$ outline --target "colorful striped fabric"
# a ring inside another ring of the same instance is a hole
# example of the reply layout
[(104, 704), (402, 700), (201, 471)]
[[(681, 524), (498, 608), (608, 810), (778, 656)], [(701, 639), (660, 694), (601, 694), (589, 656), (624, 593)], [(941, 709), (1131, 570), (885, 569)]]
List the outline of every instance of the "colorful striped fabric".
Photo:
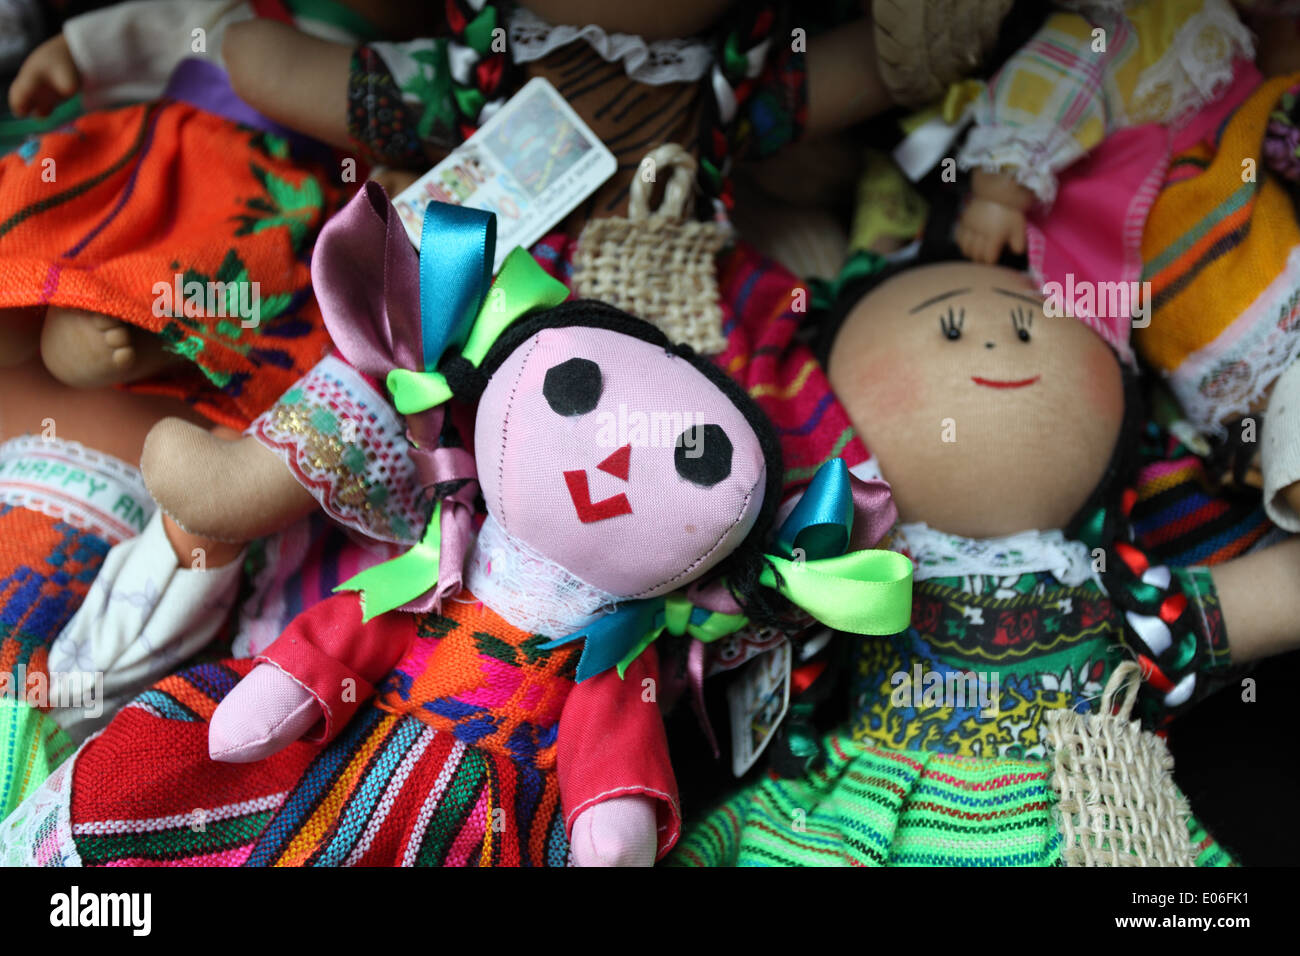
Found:
[[(252, 665), (244, 660), (200, 665), (165, 679), (122, 711), (102, 736), (86, 744), (74, 760), (71, 793), (63, 797), (70, 822), (71, 846), (46, 857), (115, 866), (567, 865), (569, 854), (554, 775), (530, 770), (507, 758), (476, 749), (411, 717), (399, 717), (368, 706), (325, 748), (300, 743), (255, 764), (221, 764), (207, 758), (207, 722), (217, 704)], [(24, 831), (0, 827), (0, 860), (24, 854), (34, 863), (38, 849), (12, 845), (24, 838)]]
[(1258, 493), (1224, 494), (1213, 491), (1204, 461), (1181, 444), (1180, 440), (1149, 424), (1142, 467), (1136, 484), (1138, 495), (1131, 517), (1138, 545), (1156, 562), (1178, 566), (1213, 565), (1244, 554), (1280, 533), (1266, 516)]
[(1143, 240), (1144, 280), (1150, 283), (1150, 322), (1133, 331), (1138, 355), (1167, 378), (1189, 422), (1208, 434), (1218, 433), (1225, 422), (1260, 405), (1274, 379), (1300, 352), (1300, 227), (1289, 191), (1263, 166), (1247, 167), (1244, 160), (1260, 158), (1269, 117), (1281, 96), (1300, 79), (1296, 75), (1273, 78), (1258, 86), (1214, 135), (1216, 141), (1197, 143), (1175, 158), (1165, 183), (1150, 212)]
[[(825, 740), (826, 765), (806, 778), (795, 780), (764, 779), (737, 795), (687, 829), (668, 864), (682, 866), (1060, 866), (1061, 836), (1053, 817), (1055, 800), (1045, 761), (962, 757), (915, 751), (894, 751), (857, 743), (834, 733)], [(1200, 865), (1227, 865), (1231, 858), (1194, 822), (1190, 831)]]
[(75, 749), (73, 743), (54, 721), (23, 701), (0, 695), (0, 820), (2, 820), (47, 778)]

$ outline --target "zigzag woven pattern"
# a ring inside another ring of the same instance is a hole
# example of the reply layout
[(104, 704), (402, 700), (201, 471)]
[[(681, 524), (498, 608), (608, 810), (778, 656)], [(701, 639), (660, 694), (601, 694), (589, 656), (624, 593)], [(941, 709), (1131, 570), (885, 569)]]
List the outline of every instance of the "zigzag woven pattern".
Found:
[[(864, 866), (949, 865), (956, 866), (1061, 865), (1062, 837), (1052, 815), (1055, 798), (1049, 782), (1049, 764), (1044, 761), (971, 758), (913, 751), (893, 751), (855, 743), (846, 737), (832, 735), (825, 739), (826, 766), (801, 780), (766, 779), (736, 795), (688, 829), (669, 861), (678, 866)], [(1226, 865), (1230, 859), (1193, 819), (1188, 828), (1201, 865)]]

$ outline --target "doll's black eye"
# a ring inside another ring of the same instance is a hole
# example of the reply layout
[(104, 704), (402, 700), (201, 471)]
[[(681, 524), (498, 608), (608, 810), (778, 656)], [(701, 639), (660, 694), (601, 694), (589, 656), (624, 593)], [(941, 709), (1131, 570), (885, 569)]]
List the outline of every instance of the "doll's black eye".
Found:
[(1017, 307), (1012, 310), (1011, 317), (1016, 334), (1019, 340), (1028, 343), (1031, 339), (1030, 329), (1034, 318), (1030, 311), (1021, 307)]
[(961, 337), (964, 320), (964, 308), (956, 312), (950, 307), (945, 314), (941, 314), (939, 318), (941, 329), (946, 338), (950, 340), (956, 340)]
[(599, 365), (587, 359), (572, 358), (549, 369), (546, 373), (543, 385), (543, 395), (554, 412), (563, 416), (574, 416), (586, 414), (597, 407), (604, 385)]
[(674, 465), (680, 476), (694, 484), (704, 487), (710, 487), (725, 479), (731, 472), (733, 447), (724, 430), (719, 425), (709, 424), (686, 429), (677, 439), (674, 455)]

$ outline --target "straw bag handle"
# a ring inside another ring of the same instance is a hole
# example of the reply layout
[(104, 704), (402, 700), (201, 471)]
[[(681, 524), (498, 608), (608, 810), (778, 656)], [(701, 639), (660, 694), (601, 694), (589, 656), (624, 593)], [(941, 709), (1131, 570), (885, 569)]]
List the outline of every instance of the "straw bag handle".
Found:
[[(647, 219), (652, 215), (669, 217), (680, 220), (685, 218), (687, 206), (692, 194), (696, 171), (696, 161), (684, 148), (677, 144), (668, 143), (660, 146), (646, 154), (639, 165), (630, 186), (629, 209), (629, 219), (635, 221)], [(663, 198), (658, 208), (652, 214), (649, 208), (649, 195), (660, 171), (672, 169), (672, 177), (665, 186)], [(647, 164), (651, 164), (654, 173), (648, 184), (642, 173)]]
[(1118, 665), (1107, 682), (1102, 694), (1099, 713), (1106, 716), (1112, 713), (1116, 699), (1122, 690), (1123, 696), (1117, 716), (1126, 721), (1130, 719), (1142, 681), (1142, 670), (1139, 664), (1129, 659)]

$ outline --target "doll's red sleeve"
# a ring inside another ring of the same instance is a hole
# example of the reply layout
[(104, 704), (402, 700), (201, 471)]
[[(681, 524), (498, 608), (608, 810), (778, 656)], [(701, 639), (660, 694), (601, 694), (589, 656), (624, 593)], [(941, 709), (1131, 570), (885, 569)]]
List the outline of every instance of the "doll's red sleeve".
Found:
[(415, 637), (415, 615), (398, 611), (383, 614), (362, 624), (360, 597), (354, 593), (340, 593), (327, 598), (297, 616), (280, 636), (256, 660), (278, 666), (304, 686), (317, 699), (325, 715), (323, 723), (313, 727), (307, 738), (313, 741), (330, 741), (375, 692), (375, 686), (399, 661)]
[(637, 794), (647, 795), (657, 802), (658, 844), (656, 858), (662, 858), (677, 841), (681, 827), (678, 793), (669, 757), (665, 730), (657, 702), (658, 680), (657, 658), (653, 644), (629, 666), (623, 679), (612, 669), (575, 685), (564, 705), (557, 740), (557, 769), (567, 834), (571, 834), (573, 823), (584, 810), (609, 799)]

